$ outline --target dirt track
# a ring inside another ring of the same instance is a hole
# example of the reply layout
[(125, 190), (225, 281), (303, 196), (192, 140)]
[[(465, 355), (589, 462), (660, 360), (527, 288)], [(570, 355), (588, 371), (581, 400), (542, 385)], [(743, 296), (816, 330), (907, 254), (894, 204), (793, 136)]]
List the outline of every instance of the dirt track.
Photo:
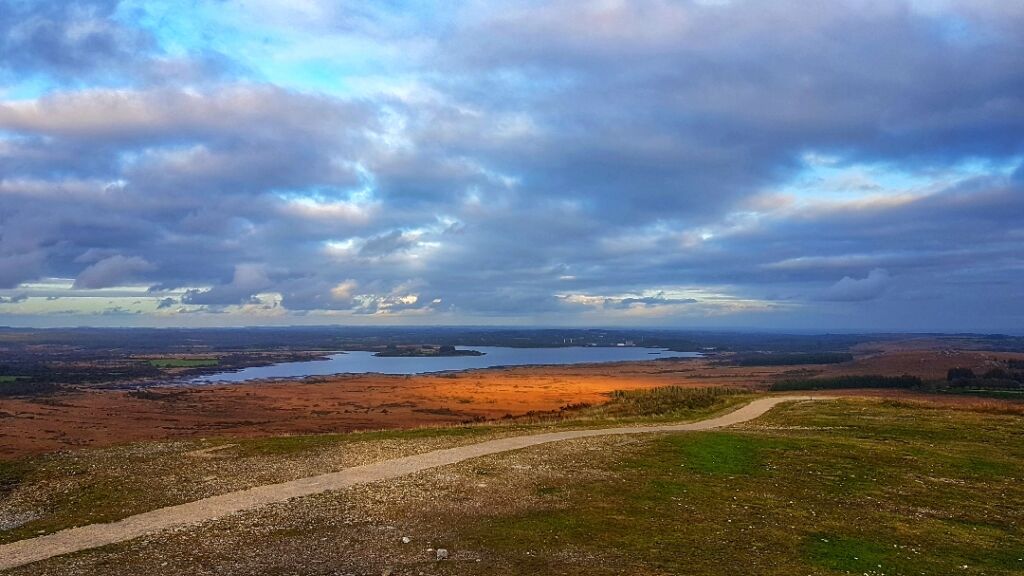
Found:
[(709, 430), (749, 421), (762, 415), (776, 405), (787, 401), (816, 399), (808, 396), (779, 396), (759, 399), (725, 415), (692, 423), (654, 426), (640, 426), (557, 432), (506, 438), (384, 461), (321, 475), (224, 494), (180, 505), (163, 508), (129, 517), (112, 523), (88, 525), (0, 546), (0, 571), (53, 557), (133, 539), (154, 532), (215, 519), (246, 510), (326, 491), (342, 489), (360, 484), (389, 479), (482, 456), (515, 450), (546, 443), (581, 438), (608, 435)]

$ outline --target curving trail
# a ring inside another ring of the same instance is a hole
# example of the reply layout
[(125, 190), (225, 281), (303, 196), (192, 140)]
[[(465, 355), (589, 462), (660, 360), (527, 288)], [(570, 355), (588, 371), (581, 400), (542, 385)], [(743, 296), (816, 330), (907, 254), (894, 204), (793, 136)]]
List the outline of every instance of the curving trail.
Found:
[(732, 412), (717, 417), (692, 423), (564, 431), (505, 438), (373, 463), (325, 474), (223, 494), (184, 504), (162, 508), (128, 517), (111, 523), (87, 525), (0, 546), (0, 570), (5, 570), (57, 556), (129, 540), (154, 532), (215, 519), (239, 512), (295, 498), (393, 478), (478, 457), (559, 441), (597, 436), (665, 432), (702, 431), (733, 425), (757, 418), (778, 404), (789, 401), (823, 399), (806, 396), (777, 396), (757, 399)]

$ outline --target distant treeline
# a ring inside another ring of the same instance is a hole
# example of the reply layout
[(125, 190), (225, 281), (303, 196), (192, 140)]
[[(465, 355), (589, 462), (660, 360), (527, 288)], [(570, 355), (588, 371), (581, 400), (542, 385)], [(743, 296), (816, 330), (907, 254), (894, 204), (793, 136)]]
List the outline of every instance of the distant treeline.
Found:
[(824, 364), (833, 364), (852, 361), (854, 355), (844, 352), (817, 352), (813, 353), (750, 353), (735, 355), (731, 360), (733, 364), (741, 366), (778, 366)]
[(778, 391), (819, 390), (840, 389), (881, 388), (895, 388), (904, 389), (921, 387), (923, 383), (920, 378), (908, 375), (898, 376), (864, 375), (862, 376), (840, 376), (827, 378), (783, 380), (772, 384), (771, 390)]
[(59, 391), (61, 386), (52, 382), (46, 382), (23, 380), (0, 380), (0, 397), (48, 394)]
[(90, 364), (50, 363), (26, 361), (0, 364), (0, 382), (11, 380), (41, 384), (53, 382), (70, 385), (99, 383), (117, 380), (158, 377), (163, 373), (158, 368), (146, 362), (118, 361)]
[(1024, 367), (1024, 362), (1017, 360), (1009, 360), (1005, 369), (1001, 367), (994, 367), (979, 375), (969, 368), (950, 368), (947, 373), (947, 387), (955, 389), (1019, 390), (1024, 390), (1024, 371), (1018, 370)]
[(775, 382), (769, 388), (774, 391), (788, 391), (873, 388), (900, 389), (913, 389), (918, 391), (934, 393), (962, 393), (1016, 395), (1024, 394), (1024, 372), (1013, 369), (1015, 360), (1007, 363), (1008, 368), (994, 367), (979, 375), (969, 368), (953, 368), (949, 370), (945, 381), (923, 381), (919, 377), (907, 375), (897, 376), (868, 375), (858, 376), (840, 376), (824, 378), (788, 379)]
[[(52, 359), (57, 350), (72, 350), (76, 353), (93, 352), (100, 357), (108, 357), (112, 353), (188, 353), (192, 354), (260, 350), (375, 350), (388, 344), (405, 345), (507, 346), (512, 347), (611, 346), (630, 340), (638, 346), (663, 347), (679, 351), (782, 352), (827, 352), (846, 349), (858, 344), (907, 338), (902, 334), (799, 334), (648, 329), (453, 327), (392, 327), (316, 326), (310, 327), (271, 327), (191, 329), (109, 328), (29, 329), (0, 327), (0, 349), (26, 354), (45, 346), (46, 359)], [(1020, 339), (1020, 348), (1024, 350), (1024, 339)]]

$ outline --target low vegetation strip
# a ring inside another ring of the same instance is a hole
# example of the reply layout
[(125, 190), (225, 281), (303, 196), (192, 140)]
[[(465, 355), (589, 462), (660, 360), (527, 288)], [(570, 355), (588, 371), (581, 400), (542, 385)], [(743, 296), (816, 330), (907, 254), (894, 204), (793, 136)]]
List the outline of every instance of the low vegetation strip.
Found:
[(796, 391), (873, 388), (896, 389), (905, 389), (920, 388), (923, 383), (919, 377), (905, 375), (892, 377), (877, 375), (866, 375), (862, 376), (841, 376), (828, 378), (798, 379), (781, 380), (772, 384), (770, 390), (775, 391)]
[(56, 383), (35, 381), (14, 377), (0, 377), (0, 397), (9, 397), (27, 395), (35, 395), (50, 394), (59, 391), (62, 387)]
[(778, 366), (799, 365), (834, 364), (852, 361), (853, 355), (846, 352), (818, 352), (814, 353), (749, 353), (737, 354), (730, 359), (732, 363), (739, 366)]
[(599, 424), (611, 420), (633, 423), (676, 421), (698, 417), (750, 400), (750, 391), (737, 388), (711, 387), (696, 388), (681, 386), (664, 386), (655, 388), (611, 391), (608, 395), (608, 400), (600, 404), (580, 403), (568, 404), (555, 411), (533, 411), (520, 416), (508, 415), (503, 419), (510, 422), (522, 422), (549, 423), (556, 420), (571, 425), (586, 424), (589, 420)]
[(219, 361), (217, 358), (163, 358), (159, 359), (151, 359), (147, 362), (152, 366), (159, 368), (184, 368), (207, 367), (219, 366)]
[(781, 402), (812, 399), (806, 396), (775, 396), (755, 400), (736, 410), (721, 416), (691, 423), (563, 431), (510, 437), (349, 468), (339, 471), (276, 484), (266, 485), (138, 514), (116, 522), (84, 526), (0, 546), (0, 571), (53, 557), (133, 539), (146, 534), (214, 519), (246, 510), (305, 496), (393, 478), (474, 458), (565, 440), (610, 435), (709, 430), (749, 421), (762, 415)]

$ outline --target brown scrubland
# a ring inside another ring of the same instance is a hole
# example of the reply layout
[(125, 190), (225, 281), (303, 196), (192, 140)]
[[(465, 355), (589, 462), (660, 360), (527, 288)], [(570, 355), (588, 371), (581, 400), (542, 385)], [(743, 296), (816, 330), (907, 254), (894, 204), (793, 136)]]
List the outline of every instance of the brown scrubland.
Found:
[[(721, 358), (570, 366), (500, 368), (445, 374), (411, 376), (353, 375), (305, 378), (301, 380), (187, 387), (153, 387), (137, 391), (122, 390), (74, 389), (51, 395), (0, 399), (0, 459), (85, 447), (99, 447), (145, 440), (231, 436), (243, 437), (338, 432), (457, 424), (555, 410), (568, 405), (602, 403), (612, 391), (670, 386), (704, 387), (717, 386), (765, 389), (776, 379), (876, 374), (891, 375), (909, 374), (924, 379), (943, 379), (949, 368), (964, 366), (980, 370), (1000, 359), (1024, 357), (1019, 354), (967, 351), (886, 345), (863, 347), (852, 362), (826, 365), (747, 367), (727, 365)], [(908, 391), (892, 390), (875, 392), (890, 396), (922, 396)], [(980, 400), (949, 396), (935, 399), (945, 402), (976, 402)]]

